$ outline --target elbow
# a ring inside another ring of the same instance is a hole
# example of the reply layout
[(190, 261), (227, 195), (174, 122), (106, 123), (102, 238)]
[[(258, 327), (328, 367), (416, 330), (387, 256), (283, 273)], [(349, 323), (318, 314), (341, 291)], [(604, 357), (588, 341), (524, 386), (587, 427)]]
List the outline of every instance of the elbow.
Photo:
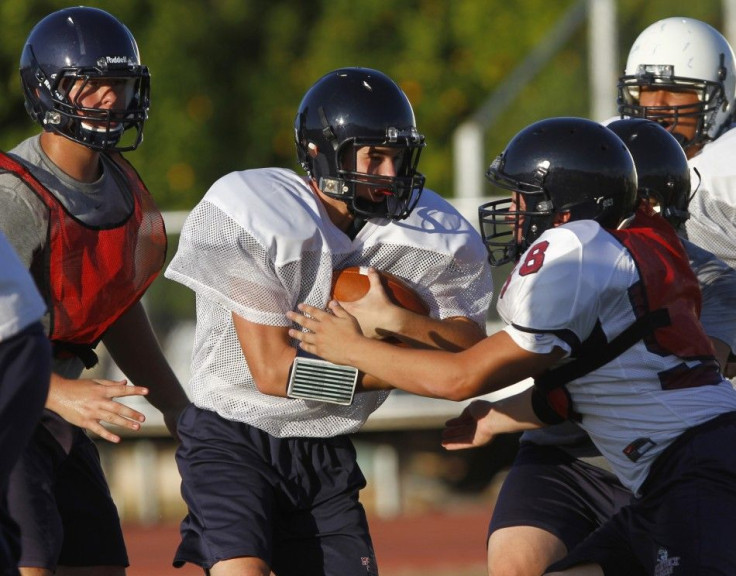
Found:
[(436, 390), (436, 397), (458, 402), (467, 400), (480, 395), (484, 392), (471, 380), (465, 375), (461, 376), (447, 381)]
[(468, 400), (477, 396), (481, 393), (474, 393), (466, 389), (462, 388), (453, 388), (445, 395), (445, 399), (457, 402)]
[(285, 374), (280, 371), (274, 370), (269, 371), (260, 371), (256, 374), (252, 374), (253, 379), (256, 387), (260, 393), (272, 396), (286, 397), (287, 384), (288, 380), (288, 373)]

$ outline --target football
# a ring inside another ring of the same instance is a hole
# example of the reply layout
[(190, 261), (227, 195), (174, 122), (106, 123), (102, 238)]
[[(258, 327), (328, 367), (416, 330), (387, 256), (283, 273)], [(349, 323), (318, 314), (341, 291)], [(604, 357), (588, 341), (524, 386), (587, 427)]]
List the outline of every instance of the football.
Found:
[[(369, 289), (369, 282), (366, 269), (362, 267), (349, 267), (334, 272), (332, 283), (332, 298), (342, 301), (351, 302), (359, 299), (366, 294)], [(425, 316), (429, 314), (429, 308), (422, 300), (414, 289), (410, 287), (406, 281), (390, 273), (378, 271), (381, 280), (388, 297), (393, 303), (411, 311)]]

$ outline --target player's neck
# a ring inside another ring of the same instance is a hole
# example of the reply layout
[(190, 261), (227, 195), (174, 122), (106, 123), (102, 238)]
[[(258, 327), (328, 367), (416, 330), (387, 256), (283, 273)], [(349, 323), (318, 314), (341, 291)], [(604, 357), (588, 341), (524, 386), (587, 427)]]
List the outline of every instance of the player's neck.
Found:
[(100, 175), (100, 153), (60, 135), (50, 132), (42, 132), (40, 140), (41, 147), (44, 152), (55, 165), (70, 177), (81, 182), (92, 182), (98, 179)]
[(340, 200), (335, 199), (328, 196), (321, 191), (313, 180), (309, 180), (310, 187), (319, 200), (321, 201), (330, 219), (340, 230), (347, 233), (353, 224), (354, 216), (349, 211), (346, 203)]

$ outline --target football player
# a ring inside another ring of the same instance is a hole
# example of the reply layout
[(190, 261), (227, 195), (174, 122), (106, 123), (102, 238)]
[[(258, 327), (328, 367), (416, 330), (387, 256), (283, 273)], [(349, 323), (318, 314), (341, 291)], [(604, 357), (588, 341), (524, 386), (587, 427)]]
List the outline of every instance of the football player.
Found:
[(572, 420), (587, 432), (622, 484), (636, 496), (547, 573), (644, 575), (658, 573), (677, 565), (683, 574), (697, 573), (704, 565), (728, 574), (736, 570), (736, 552), (728, 543), (736, 531), (720, 521), (736, 512), (736, 499), (729, 487), (736, 479), (736, 459), (726, 447), (736, 440), (736, 391), (721, 374), (711, 344), (698, 319), (701, 291), (672, 226), (645, 204), (638, 210), (637, 179), (632, 156), (620, 138), (599, 123), (577, 118), (557, 118), (539, 121), (518, 133), (487, 170), (492, 182), (513, 192), (510, 198), (481, 206), (481, 226), (492, 260), (519, 261), (499, 293), (498, 310), (507, 327), (461, 353), (400, 349), (363, 337), (355, 320), (334, 300), (327, 311), (304, 304), (287, 316), (307, 330), (291, 330), (304, 350), (339, 364), (350, 365), (405, 390), (424, 395), (460, 400), (497, 390), (531, 377), (535, 386), (495, 404), (477, 400), (447, 426), (444, 443), (450, 448), (483, 444), (497, 434)]
[[(689, 174), (686, 155), (692, 157), (691, 165), (698, 166), (710, 148), (728, 136), (736, 83), (733, 53), (724, 37), (709, 25), (691, 18), (666, 18), (646, 28), (632, 45), (619, 87), (619, 111), (625, 119), (607, 124), (625, 140), (635, 160), (642, 195), (658, 206), (661, 212), (682, 235), (693, 224), (690, 209), (704, 215), (703, 202), (714, 195), (707, 190), (717, 181), (715, 195), (729, 195), (727, 181), (701, 172), (711, 169), (704, 164)], [(521, 448), (498, 497), (491, 520), (488, 559), (489, 574), (537, 575), (552, 560), (562, 557), (630, 497), (613, 475), (577, 427), (568, 424), (523, 434)], [(701, 320), (715, 348), (719, 362), (727, 376), (734, 375), (727, 359), (736, 345), (734, 334), (734, 275), (719, 258), (690, 242), (684, 242), (692, 266), (697, 274), (703, 297)], [(708, 225), (711, 234), (697, 234), (697, 243), (722, 255), (734, 232), (724, 225), (731, 209), (713, 205), (709, 210), (716, 219)], [(672, 141), (644, 119), (658, 123), (675, 137), (686, 152), (679, 151)]]
[(231, 172), (215, 182), (186, 220), (176, 254), (165, 275), (191, 288), (197, 296), (197, 323), (190, 384), (192, 402), (178, 423), (182, 443), (176, 454), (189, 513), (182, 524), (182, 540), (175, 557), (175, 566), (189, 561), (210, 571), (211, 575), (241, 573), (285, 576), (306, 574), (377, 574), (376, 559), (359, 493), (365, 484), (349, 434), (358, 430), (389, 395), (388, 385), (347, 368), (359, 382), (352, 401), (330, 402), (286, 396), (290, 376), (309, 374), (317, 387), (331, 383), (329, 367), (298, 353), (285, 314), (303, 300), (323, 309), (330, 299), (333, 271), (351, 266), (372, 266), (400, 277), (418, 292), (431, 311), (427, 317), (392, 305), (381, 291), (372, 291), (351, 306), (367, 335), (378, 338), (388, 335), (419, 345), (463, 348), (482, 339), (493, 289), (483, 243), (475, 228), (436, 193), (426, 188), (417, 164), (424, 142), (408, 98), (394, 81), (378, 70), (352, 67), (335, 70), (320, 78), (304, 95), (296, 115), (294, 129), (298, 159), (306, 176), (280, 167)]
[[(162, 413), (170, 431), (175, 435), (175, 421), (188, 399), (161, 352), (140, 299), (165, 262), (166, 238), (162, 217), (143, 182), (120, 152), (137, 148), (148, 112), (150, 79), (147, 67), (141, 64), (138, 47), (128, 28), (112, 15), (98, 8), (76, 7), (56, 11), (39, 21), (28, 35), (20, 57), (20, 75), (28, 114), (42, 128), (40, 133), (21, 142), (7, 154), (0, 154), (0, 227), (32, 275), (49, 311), (43, 321), (55, 355), (46, 409), (30, 443), (10, 475), (9, 510), (22, 531), (21, 573), (34, 575), (69, 574), (123, 575), (128, 561), (119, 518), (89, 431), (113, 443), (121, 439), (106, 423), (138, 431), (145, 415), (113, 399), (117, 397), (146, 394)], [(102, 340), (119, 368), (137, 385), (100, 379), (80, 378), (84, 369), (97, 363), (94, 347)]]
[[(733, 50), (723, 35), (706, 23), (691, 18), (671, 17), (654, 23), (644, 30), (632, 45), (624, 74), (619, 81), (619, 112), (624, 116), (649, 118), (660, 123), (673, 133), (683, 146), (693, 168), (701, 177), (693, 179), (693, 195), (688, 207), (690, 216), (684, 223), (684, 233), (689, 240), (713, 253), (732, 268), (736, 268), (736, 169), (732, 160), (736, 143), (736, 131), (731, 131), (736, 95), (736, 66)], [(736, 364), (726, 369), (729, 376), (736, 375)]]
[[(565, 555), (631, 498), (631, 494), (615, 476), (583, 430), (573, 422), (565, 423), (527, 432), (522, 435), (519, 451), (507, 475), (495, 504), (489, 530), (488, 565), (490, 574), (538, 574), (546, 566)], [(688, 216), (687, 207), (691, 192), (690, 171), (685, 153), (674, 137), (658, 124), (644, 118), (615, 120), (607, 126), (624, 141), (632, 155), (637, 171), (639, 197), (648, 205), (654, 206), (676, 230)], [(684, 240), (683, 243), (701, 288), (703, 303), (700, 319), (718, 354), (718, 361), (724, 366), (728, 347), (736, 345), (736, 272), (709, 253)]]

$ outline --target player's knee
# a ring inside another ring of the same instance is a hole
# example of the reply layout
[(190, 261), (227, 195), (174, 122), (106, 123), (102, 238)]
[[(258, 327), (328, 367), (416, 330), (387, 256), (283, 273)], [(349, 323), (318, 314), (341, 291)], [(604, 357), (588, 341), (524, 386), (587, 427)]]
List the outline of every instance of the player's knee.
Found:
[(527, 560), (514, 555), (510, 555), (505, 557), (488, 557), (488, 576), (537, 576), (541, 573), (538, 571), (535, 572), (532, 564)]
[(534, 527), (518, 526), (495, 531), (491, 536), (488, 543), (487, 564), (489, 576), (539, 576), (552, 563), (562, 558), (565, 554), (566, 550), (563, 543), (550, 533)]

